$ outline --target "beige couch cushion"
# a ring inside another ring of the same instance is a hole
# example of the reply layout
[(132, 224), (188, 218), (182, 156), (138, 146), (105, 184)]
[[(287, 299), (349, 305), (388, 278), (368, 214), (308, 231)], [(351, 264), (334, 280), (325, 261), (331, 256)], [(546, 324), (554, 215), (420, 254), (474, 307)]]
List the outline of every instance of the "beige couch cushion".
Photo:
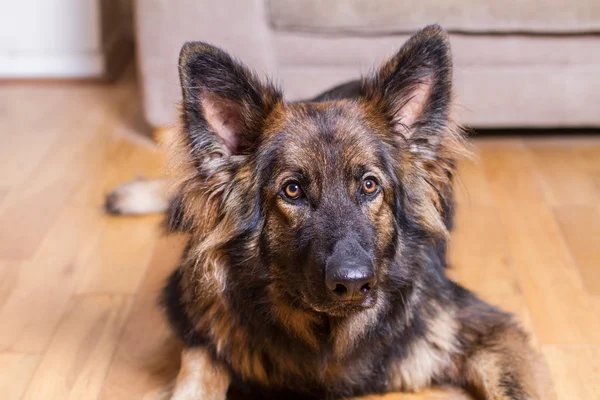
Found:
[[(478, 65), (500, 67), (516, 65), (535, 67), (541, 65), (587, 65), (596, 66), (600, 74), (600, 35), (481, 35), (451, 34), (450, 39), (456, 68)], [(279, 32), (272, 38), (279, 64), (285, 66), (352, 66), (356, 71), (367, 72), (385, 57), (391, 56), (411, 35), (379, 36), (375, 39), (362, 36), (319, 36), (302, 33)]]
[(600, 32), (600, 0), (421, 0), (415, 1), (387, 0), (271, 0), (268, 5), (272, 24), (277, 30), (337, 33), (361, 33), (365, 34), (398, 33), (409, 33), (432, 23), (439, 23), (449, 31), (458, 32), (519, 32), (542, 33), (579, 33)]
[[(458, 122), (475, 127), (496, 128), (521, 127), (581, 127), (600, 126), (600, 113), (598, 113), (598, 93), (600, 93), (600, 76), (597, 65), (565, 65), (536, 66), (522, 65), (495, 67), (491, 66), (479, 66), (465, 67), (455, 70), (454, 79), (456, 106), (453, 114)], [(288, 66), (280, 69), (278, 77), (288, 97), (295, 99), (308, 99), (323, 90), (356, 77), (355, 68), (338, 66), (299, 67)]]

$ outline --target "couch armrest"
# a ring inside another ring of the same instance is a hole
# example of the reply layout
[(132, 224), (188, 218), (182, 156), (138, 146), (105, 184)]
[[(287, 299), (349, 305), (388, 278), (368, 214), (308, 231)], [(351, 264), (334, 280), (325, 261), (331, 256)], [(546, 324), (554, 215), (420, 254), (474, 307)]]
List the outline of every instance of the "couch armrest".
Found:
[(177, 105), (181, 98), (177, 69), (178, 54), (184, 42), (197, 40), (207, 42), (223, 48), (246, 63), (260, 74), (274, 71), (274, 57), (271, 42), (271, 31), (267, 17), (266, 0), (139, 0), (135, 4), (136, 34), (140, 82), (143, 95), (144, 113), (147, 121), (155, 127), (167, 126), (175, 122)]

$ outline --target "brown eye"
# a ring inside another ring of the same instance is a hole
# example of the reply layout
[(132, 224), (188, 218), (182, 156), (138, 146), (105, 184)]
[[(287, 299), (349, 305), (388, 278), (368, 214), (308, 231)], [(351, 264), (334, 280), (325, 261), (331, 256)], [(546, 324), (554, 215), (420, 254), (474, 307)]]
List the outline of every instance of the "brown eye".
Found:
[(287, 184), (284, 189), (284, 195), (290, 199), (297, 199), (302, 195), (302, 191), (300, 187), (297, 183), (292, 182), (292, 183)]
[(369, 195), (375, 194), (378, 188), (378, 184), (375, 180), (371, 178), (368, 178), (363, 181), (361, 189), (364, 194)]

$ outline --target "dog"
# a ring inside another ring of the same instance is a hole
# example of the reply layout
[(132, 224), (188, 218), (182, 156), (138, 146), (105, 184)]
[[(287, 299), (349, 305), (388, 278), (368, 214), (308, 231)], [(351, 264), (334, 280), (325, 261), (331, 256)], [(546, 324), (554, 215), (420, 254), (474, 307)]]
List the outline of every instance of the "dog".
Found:
[(168, 279), (161, 301), (171, 326), (185, 344), (181, 367), (172, 395), (173, 400), (225, 399), (228, 391), (263, 398), (306, 398), (333, 399), (399, 391), (416, 391), (437, 383), (461, 386), (481, 399), (520, 400), (545, 398), (537, 355), (513, 317), (487, 304), (446, 276), (446, 245), (452, 225), (453, 208), (452, 181), (457, 160), (468, 152), (464, 132), (452, 119), (452, 56), (447, 32), (435, 24), (416, 33), (397, 52), (370, 75), (331, 90), (310, 101), (288, 103), (274, 84), (257, 78), (249, 69), (220, 49), (201, 42), (186, 43), (180, 52), (179, 69), (183, 96), (182, 125), (172, 158), (177, 164), (172, 195), (166, 198), (166, 181), (137, 181), (120, 187), (106, 199), (109, 212), (130, 214), (165, 211), (167, 231), (186, 233), (190, 238), (179, 266)]

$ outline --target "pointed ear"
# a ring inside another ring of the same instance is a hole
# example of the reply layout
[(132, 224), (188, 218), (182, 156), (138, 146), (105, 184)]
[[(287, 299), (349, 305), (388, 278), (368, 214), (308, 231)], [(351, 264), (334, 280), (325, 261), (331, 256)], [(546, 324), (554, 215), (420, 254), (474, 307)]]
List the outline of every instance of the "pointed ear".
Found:
[(400, 50), (390, 59), (383, 63), (375, 74), (364, 81), (363, 90), (367, 99), (377, 102), (391, 120), (391, 130), (398, 140), (409, 143), (411, 150), (418, 150), (420, 146), (435, 145), (440, 139), (436, 137), (445, 128), (449, 118), (449, 110), (452, 98), (452, 62), (450, 45), (447, 33), (437, 24), (425, 28), (410, 38)]
[(270, 84), (261, 82), (250, 70), (223, 51), (213, 46), (200, 42), (188, 42), (182, 48), (179, 60), (179, 69), (183, 98), (182, 118), (193, 153), (203, 156), (210, 155), (218, 155), (225, 156), (246, 154), (256, 142), (262, 130), (265, 119), (276, 104), (282, 100), (281, 93)]
[(451, 120), (450, 113), (452, 98), (452, 59), (448, 35), (440, 26), (432, 25), (415, 34), (392, 58), (382, 64), (374, 75), (365, 79), (362, 87), (363, 97), (381, 111), (389, 122), (389, 130), (386, 135), (391, 136), (390, 141), (406, 151), (398, 161), (399, 174), (406, 183), (406, 206), (430, 233), (447, 236), (451, 219), (452, 199), (452, 180), (457, 158), (468, 155), (462, 129)]

